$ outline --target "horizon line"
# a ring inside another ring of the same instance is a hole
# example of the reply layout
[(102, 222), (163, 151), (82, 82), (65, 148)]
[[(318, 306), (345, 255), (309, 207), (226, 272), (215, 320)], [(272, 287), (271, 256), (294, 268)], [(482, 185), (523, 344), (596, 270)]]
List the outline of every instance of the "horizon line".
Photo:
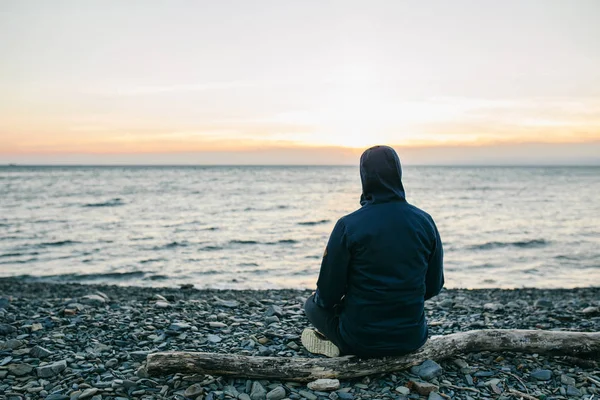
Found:
[[(216, 167), (220, 168), (235, 167), (358, 167), (358, 164), (28, 164), (7, 163), (0, 164), (0, 168), (37, 168), (41, 167), (76, 168), (94, 168), (101, 167), (116, 168), (131, 167), (136, 168), (159, 167), (174, 167), (179, 168), (188, 167), (192, 168), (197, 167), (207, 167), (211, 168)], [(424, 164), (402, 163), (403, 166), (418, 167), (491, 167), (514, 168), (522, 168), (529, 167), (533, 168), (544, 167), (600, 167), (600, 160), (593, 163), (582, 164), (568, 163), (553, 163), (545, 164), (541, 163), (531, 164), (500, 164), (502, 163), (490, 164), (471, 163), (467, 164)]]

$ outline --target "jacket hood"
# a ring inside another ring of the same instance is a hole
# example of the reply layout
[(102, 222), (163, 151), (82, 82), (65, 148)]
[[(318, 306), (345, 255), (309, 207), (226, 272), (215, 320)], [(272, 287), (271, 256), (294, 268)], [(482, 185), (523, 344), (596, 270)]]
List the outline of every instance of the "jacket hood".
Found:
[(376, 146), (366, 150), (362, 155), (360, 161), (360, 172), (363, 190), (360, 201), (361, 205), (383, 203), (393, 201), (405, 201), (405, 193), (402, 181), (402, 173), (400, 160), (395, 150), (387, 146)]

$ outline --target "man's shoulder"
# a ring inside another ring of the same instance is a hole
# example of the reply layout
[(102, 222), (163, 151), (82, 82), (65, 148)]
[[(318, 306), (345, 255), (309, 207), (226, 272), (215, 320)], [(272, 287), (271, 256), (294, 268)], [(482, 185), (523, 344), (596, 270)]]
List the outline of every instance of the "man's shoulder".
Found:
[[(380, 205), (366, 205), (342, 217), (339, 221), (345, 225), (346, 227), (359, 226), (363, 224), (365, 220), (384, 217), (386, 213), (391, 211)], [(429, 225), (435, 225), (434, 220), (430, 214), (414, 205), (405, 202), (395, 211), (404, 214), (407, 219), (419, 220), (428, 224)]]

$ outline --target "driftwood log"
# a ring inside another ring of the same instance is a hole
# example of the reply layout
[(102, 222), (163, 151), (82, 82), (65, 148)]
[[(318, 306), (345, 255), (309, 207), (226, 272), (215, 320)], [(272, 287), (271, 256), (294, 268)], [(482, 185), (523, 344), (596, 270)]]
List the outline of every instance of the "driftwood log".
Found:
[(387, 373), (402, 370), (421, 363), (427, 359), (440, 360), (470, 352), (493, 351), (508, 351), (571, 356), (579, 358), (600, 359), (600, 332), (576, 332), (533, 330), (476, 330), (433, 337), (420, 349), (408, 355), (373, 359), (361, 359), (351, 356), (326, 358), (259, 357), (229, 354), (190, 352), (165, 352), (148, 354), (146, 367), (150, 375), (165, 375), (179, 372), (258, 379), (275, 379), (289, 381), (306, 382), (321, 378), (347, 379), (381, 373)]

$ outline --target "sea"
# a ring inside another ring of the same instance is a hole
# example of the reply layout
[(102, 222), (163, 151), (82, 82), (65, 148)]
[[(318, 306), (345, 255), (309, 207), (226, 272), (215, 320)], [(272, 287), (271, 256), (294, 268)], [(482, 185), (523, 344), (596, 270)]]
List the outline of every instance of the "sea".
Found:
[[(327, 239), (337, 219), (359, 208), (361, 186), (358, 167), (318, 166), (228, 166), (40, 167), (0, 166), (0, 275), (29, 280), (173, 287), (189, 283), (198, 288), (267, 289), (274, 288), (314, 288)], [(600, 285), (600, 167), (467, 167), (405, 166), (403, 179), (408, 201), (432, 214), (444, 243), (446, 288), (586, 287)]]

